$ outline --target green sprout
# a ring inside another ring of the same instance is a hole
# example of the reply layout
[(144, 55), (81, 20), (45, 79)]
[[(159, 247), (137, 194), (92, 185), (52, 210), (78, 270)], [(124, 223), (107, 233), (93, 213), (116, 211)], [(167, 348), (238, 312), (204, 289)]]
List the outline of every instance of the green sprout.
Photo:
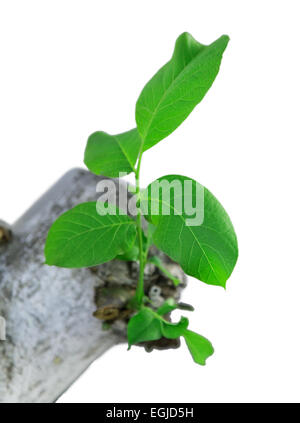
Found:
[[(202, 45), (186, 32), (177, 38), (172, 57), (151, 79), (143, 89), (137, 101), (135, 114), (137, 127), (121, 134), (113, 135), (103, 132), (95, 132), (88, 139), (84, 157), (84, 161), (89, 170), (97, 175), (112, 177), (134, 173), (135, 185), (131, 190), (136, 202), (136, 216), (129, 215), (114, 204), (91, 202), (80, 204), (60, 216), (50, 228), (45, 247), (46, 264), (69, 268), (92, 267), (116, 258), (139, 262), (139, 276), (134, 297), (130, 302), (132, 314), (128, 324), (128, 339), (129, 349), (133, 344), (165, 338), (173, 339), (183, 336), (195, 362), (204, 366), (207, 358), (213, 354), (213, 347), (207, 339), (188, 329), (189, 321), (183, 316), (177, 324), (167, 320), (164, 316), (181, 307), (170, 297), (161, 306), (154, 306), (144, 293), (144, 271), (147, 263), (152, 263), (178, 286), (179, 281), (165, 268), (158, 256), (149, 256), (149, 248), (154, 245), (182, 267), (185, 273), (205, 283), (224, 287), (234, 268), (238, 255), (237, 239), (231, 222), (225, 210), (211, 192), (193, 179), (180, 175), (166, 175), (154, 181), (145, 189), (141, 189), (140, 178), (143, 153), (168, 136), (183, 122), (205, 95), (216, 78), (229, 37), (224, 35), (209, 45)], [(192, 214), (182, 206), (189, 202), (196, 205), (193, 209), (197, 222), (192, 222)], [(142, 223), (144, 217), (149, 226), (144, 231)], [(168, 194), (163, 190), (164, 184), (170, 188)]]

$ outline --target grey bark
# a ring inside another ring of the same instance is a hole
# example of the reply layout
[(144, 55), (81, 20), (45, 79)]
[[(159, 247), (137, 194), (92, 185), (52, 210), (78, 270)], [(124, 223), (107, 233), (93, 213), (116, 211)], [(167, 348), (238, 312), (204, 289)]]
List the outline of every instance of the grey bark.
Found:
[[(63, 212), (82, 202), (97, 200), (96, 185), (101, 178), (79, 169), (74, 169), (64, 176), (10, 228), (0, 221), (0, 316), (6, 320), (6, 340), (0, 340), (0, 402), (22, 402), (31, 403), (54, 402), (78, 377), (92, 362), (112, 346), (125, 341), (126, 318), (122, 318), (122, 307), (126, 299), (126, 293), (132, 292), (136, 283), (137, 264), (115, 261), (90, 269), (63, 269), (44, 265), (44, 243), (49, 228), (54, 220)], [(153, 267), (147, 267), (146, 288), (150, 291), (154, 284), (160, 287), (162, 299), (170, 296), (179, 297), (180, 290), (184, 284), (184, 275), (177, 265), (162, 256), (162, 258), (172, 273), (183, 281), (181, 288), (177, 289)], [(93, 312), (106, 306), (120, 310), (120, 318), (113, 320), (109, 330), (103, 330), (101, 321), (93, 316)], [(120, 189), (127, 189), (124, 183)]]

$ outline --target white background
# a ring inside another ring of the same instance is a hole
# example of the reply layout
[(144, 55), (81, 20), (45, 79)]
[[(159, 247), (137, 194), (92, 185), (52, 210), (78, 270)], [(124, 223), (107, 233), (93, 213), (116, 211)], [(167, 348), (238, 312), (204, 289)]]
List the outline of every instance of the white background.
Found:
[(180, 350), (148, 353), (137, 347), (127, 353), (125, 345), (111, 349), (91, 367), (58, 402), (194, 401), (198, 402), (299, 401), (300, 356), (299, 203), (299, 113), (300, 37), (298, 1), (213, 1), (154, 1), (79, 1), (73, 0), (31, 1), (0, 0), (0, 155), (0, 218), (12, 222), (69, 168), (81, 165), (86, 139), (95, 130), (117, 133), (134, 127), (135, 102), (144, 84), (171, 56), (175, 39), (182, 31), (188, 31), (201, 43), (209, 43), (226, 32), (232, 39), (225, 53), (220, 72), (213, 86), (203, 101), (175, 133), (144, 155), (142, 181), (144, 185), (164, 174), (179, 173), (193, 177), (211, 190), (225, 207), (232, 219), (239, 239), (240, 258), (226, 289), (206, 285), (192, 278), (183, 299), (196, 305), (196, 311), (190, 315), (191, 328), (211, 339), (216, 352), (204, 368), (194, 364), (184, 344)]

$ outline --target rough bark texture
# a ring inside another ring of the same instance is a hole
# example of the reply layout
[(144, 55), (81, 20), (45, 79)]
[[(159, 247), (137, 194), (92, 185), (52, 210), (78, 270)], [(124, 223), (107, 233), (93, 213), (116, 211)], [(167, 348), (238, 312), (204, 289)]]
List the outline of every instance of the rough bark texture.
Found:
[[(107, 263), (92, 269), (63, 269), (44, 265), (44, 243), (49, 228), (54, 220), (63, 212), (82, 202), (97, 200), (95, 187), (100, 178), (80, 169), (74, 169), (61, 178), (39, 201), (12, 226), (12, 239), (9, 227), (0, 222), (0, 314), (6, 321), (6, 341), (0, 341), (0, 402), (54, 402), (96, 358), (113, 345), (125, 341), (126, 317), (123, 313), (122, 308), (126, 299), (124, 292), (132, 292), (136, 283), (137, 264), (118, 261)], [(153, 267), (147, 267), (146, 287), (149, 293), (153, 285), (159, 286), (162, 297), (173, 296), (178, 297), (184, 283), (184, 276), (179, 267), (162, 256), (170, 270), (183, 281), (181, 288), (177, 290), (173, 288), (171, 283)], [(103, 313), (103, 307), (112, 307), (116, 314), (107, 319), (111, 325), (109, 330), (103, 330), (101, 321), (93, 316), (93, 312)], [(125, 183), (120, 189), (126, 189)]]

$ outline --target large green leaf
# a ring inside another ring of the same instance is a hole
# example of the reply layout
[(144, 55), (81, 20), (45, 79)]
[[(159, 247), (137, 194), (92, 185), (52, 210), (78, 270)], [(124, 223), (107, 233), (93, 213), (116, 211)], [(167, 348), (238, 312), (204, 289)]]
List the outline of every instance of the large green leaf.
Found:
[(127, 174), (133, 172), (138, 155), (141, 143), (141, 139), (136, 128), (118, 135), (110, 135), (104, 132), (95, 132), (89, 137), (85, 151), (84, 162), (90, 171), (96, 174), (111, 177), (118, 177), (120, 172), (122, 172)]
[(136, 235), (135, 221), (126, 215), (120, 214), (118, 210), (112, 205), (108, 205), (108, 214), (104, 215), (98, 215), (96, 208), (96, 202), (88, 202), (79, 205), (61, 215), (53, 224), (49, 231), (45, 247), (46, 264), (69, 268), (77, 268), (94, 266), (114, 259), (117, 255), (129, 250), (133, 245)]
[[(141, 207), (147, 219), (157, 226), (153, 236), (153, 243), (175, 261), (179, 263), (186, 273), (206, 283), (225, 287), (226, 282), (232, 272), (238, 256), (238, 249), (236, 236), (231, 222), (225, 210), (215, 197), (205, 188), (192, 179), (178, 175), (169, 175), (158, 179), (148, 186), (142, 195)], [(196, 208), (200, 215), (203, 211), (203, 220), (199, 225), (191, 226), (187, 224), (193, 216), (187, 214), (184, 202), (189, 199), (195, 205), (197, 193), (202, 193), (202, 199)], [(176, 183), (183, 189), (175, 191), (168, 196), (167, 189)], [(186, 188), (188, 183), (190, 188), (188, 193)], [(165, 215), (169, 207), (170, 213)], [(178, 207), (182, 204), (181, 211)], [(166, 187), (157, 189), (163, 185)]]
[(183, 333), (186, 343), (193, 358), (196, 363), (202, 365), (206, 365), (206, 359), (213, 354), (214, 350), (209, 340), (198, 334), (192, 331), (185, 329)]
[(207, 46), (200, 44), (189, 33), (183, 33), (177, 39), (173, 55), (170, 61), (159, 70), (146, 85), (142, 91), (136, 105), (136, 120), (138, 129), (144, 141), (143, 151), (147, 150), (174, 131), (186, 118), (205, 95), (218, 73), (223, 53), (229, 41), (229, 37), (224, 35), (211, 44)]

